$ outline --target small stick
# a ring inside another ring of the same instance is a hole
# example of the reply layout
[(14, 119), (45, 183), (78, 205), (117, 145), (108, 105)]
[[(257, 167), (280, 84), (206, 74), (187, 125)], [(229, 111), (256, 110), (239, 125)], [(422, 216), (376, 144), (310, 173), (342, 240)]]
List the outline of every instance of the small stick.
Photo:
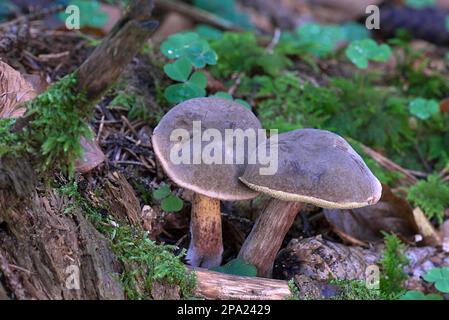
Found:
[(23, 15), (15, 19), (0, 24), (0, 29), (8, 29), (15, 25), (30, 21), (43, 19), (44, 18), (63, 11), (65, 10), (65, 6), (63, 5), (57, 5), (57, 6), (46, 8), (30, 13), (26, 15)]

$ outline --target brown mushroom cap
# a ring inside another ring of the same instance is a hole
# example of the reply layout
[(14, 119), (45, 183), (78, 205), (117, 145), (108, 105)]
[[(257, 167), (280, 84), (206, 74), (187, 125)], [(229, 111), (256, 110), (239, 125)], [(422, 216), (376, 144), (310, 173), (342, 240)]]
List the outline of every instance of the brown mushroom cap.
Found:
[[(198, 164), (174, 164), (170, 159), (170, 152), (175, 145), (188, 145), (192, 148), (193, 130), (193, 121), (201, 121), (202, 133), (206, 129), (217, 129), (221, 134), (224, 142), (225, 134), (225, 129), (252, 129), (256, 130), (261, 129), (261, 124), (254, 114), (242, 105), (230, 100), (212, 97), (207, 98), (197, 98), (186, 101), (172, 108), (161, 120), (153, 132), (152, 141), (155, 153), (167, 175), (180, 186), (215, 199), (226, 200), (243, 200), (255, 198), (258, 193), (248, 188), (239, 181), (239, 177), (243, 174), (246, 166), (249, 150), (244, 153), (244, 164), (236, 164), (235, 160), (232, 164), (205, 164), (203, 160)], [(186, 129), (191, 137), (182, 141), (170, 141), (170, 137), (174, 129)], [(212, 141), (222, 148), (223, 158), (225, 153), (224, 143)], [(207, 141), (201, 143), (201, 150), (211, 142)]]
[[(312, 204), (325, 208), (356, 208), (374, 204), (380, 199), (382, 188), (380, 182), (371, 172), (362, 159), (343, 138), (331, 132), (313, 129), (301, 129), (278, 135), (278, 171), (273, 175), (259, 175), (259, 164), (249, 164), (240, 180), (254, 190), (268, 194), (275, 198), (287, 201), (298, 201)], [(257, 148), (267, 148), (267, 143), (265, 142)]]

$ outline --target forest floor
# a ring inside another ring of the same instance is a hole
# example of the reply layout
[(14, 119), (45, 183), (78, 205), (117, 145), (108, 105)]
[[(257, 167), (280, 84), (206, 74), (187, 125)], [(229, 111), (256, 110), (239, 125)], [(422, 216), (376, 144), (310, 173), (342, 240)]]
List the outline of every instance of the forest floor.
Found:
[[(184, 249), (188, 248), (192, 192), (179, 187), (168, 178), (158, 163), (152, 148), (151, 135), (160, 119), (174, 105), (192, 97), (220, 95), (242, 100), (259, 118), (264, 128), (283, 132), (299, 128), (317, 128), (333, 131), (347, 139), (383, 184), (383, 194), (378, 204), (365, 208), (345, 210), (323, 209), (308, 204), (301, 210), (284, 240), (273, 269), (273, 278), (288, 281), (294, 299), (405, 299), (446, 298), (449, 291), (449, 103), (449, 61), (448, 57), (449, 31), (436, 24), (423, 39), (419, 39), (419, 30), (407, 30), (407, 23), (397, 26), (400, 16), (410, 14), (404, 6), (383, 5), (381, 11), (389, 13), (380, 32), (369, 32), (364, 26), (365, 14), (344, 6), (345, 1), (334, 1), (335, 8), (308, 4), (304, 1), (281, 1), (275, 7), (268, 1), (243, 0), (220, 18), (231, 20), (229, 26), (214, 16), (214, 6), (195, 1), (210, 12), (206, 16), (194, 6), (161, 5), (157, 0), (153, 17), (160, 25), (118, 79), (97, 102), (89, 124), (93, 134), (91, 139), (81, 139), (85, 161), (76, 160), (73, 178), (58, 168), (38, 183), (31, 198), (39, 202), (60, 228), (82, 228), (84, 217), (98, 231), (85, 227), (89, 235), (65, 234), (48, 249), (50, 264), (67, 266), (66, 257), (56, 258), (60, 239), (68, 249), (89, 251), (80, 244), (101, 234), (115, 257), (109, 271), (119, 274), (118, 288), (109, 296), (97, 288), (85, 295), (98, 298), (176, 298), (194, 295), (195, 279), (184, 271)], [(104, 1), (88, 7), (81, 31), (67, 31), (57, 16), (40, 9), (32, 9), (41, 15), (13, 23), (18, 15), (29, 14), (26, 1), (11, 2), (12, 11), (0, 11), (0, 62), (11, 68), (0, 67), (0, 84), (14, 81), (14, 99), (20, 100), (32, 91), (31, 99), (44, 92), (54, 83), (78, 69), (100, 43), (120, 16), (121, 1)], [(68, 298), (70, 293), (49, 289), (54, 283), (35, 284), (26, 270), (36, 267), (33, 258), (20, 257), (11, 241), (20, 231), (10, 225), (16, 218), (12, 204), (0, 217), (0, 298)], [(244, 264), (235, 267), (236, 257), (257, 216), (270, 200), (268, 196), (260, 196), (253, 200), (221, 203), (224, 248), (222, 272), (242, 276), (251, 274), (251, 268)], [(168, 36), (177, 41), (201, 43), (203, 56), (212, 51), (216, 61), (198, 62), (194, 69), (206, 75), (207, 85), (194, 84), (201, 93), (187, 90), (191, 80), (173, 81), (163, 68), (176, 60), (167, 51), (179, 49)], [(7, 103), (9, 92), (0, 92), (0, 118), (8, 119), (23, 116), (26, 110)], [(431, 18), (434, 12), (415, 10), (410, 19)], [(67, 227), (66, 215), (73, 215), (76, 223)], [(378, 281), (381, 288), (370, 289), (364, 284)], [(184, 91), (166, 90), (175, 84), (182, 85)], [(157, 195), (168, 188), (169, 201)], [(35, 231), (33, 224), (43, 219), (33, 218), (28, 229)], [(108, 24), (98, 21), (106, 13)], [(449, 14), (449, 7), (440, 9)]]

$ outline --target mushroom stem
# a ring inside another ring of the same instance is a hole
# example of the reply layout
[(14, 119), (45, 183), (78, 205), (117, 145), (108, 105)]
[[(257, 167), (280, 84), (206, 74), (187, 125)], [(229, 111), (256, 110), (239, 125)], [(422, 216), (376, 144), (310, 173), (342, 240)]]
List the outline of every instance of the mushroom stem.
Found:
[(294, 222), (296, 216), (303, 206), (302, 202), (289, 202), (276, 199), (272, 199), (268, 205), (257, 219), (250, 233), (243, 244), (239, 253), (239, 257), (243, 259), (247, 262), (255, 266), (258, 270), (257, 275), (261, 277), (270, 277), (272, 272), (274, 261), (285, 237), (288, 231)]
[(196, 193), (195, 193), (193, 197), (190, 227), (191, 237), (190, 245), (186, 257), (190, 265), (198, 267), (210, 268), (219, 266), (222, 260), (223, 245), (222, 240), (222, 228), (221, 219), (220, 200), (212, 198)]

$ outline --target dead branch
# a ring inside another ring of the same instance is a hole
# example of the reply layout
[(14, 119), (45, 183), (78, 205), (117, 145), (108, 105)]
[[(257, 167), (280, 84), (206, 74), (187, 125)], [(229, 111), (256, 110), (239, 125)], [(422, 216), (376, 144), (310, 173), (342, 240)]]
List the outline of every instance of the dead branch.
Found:
[(207, 270), (200, 268), (195, 268), (197, 279), (197, 286), (194, 295), (202, 298), (214, 300), (234, 300), (238, 299), (243, 300), (284, 300), (292, 295), (287, 282), (287, 281), (263, 278), (239, 276), (220, 273)]

